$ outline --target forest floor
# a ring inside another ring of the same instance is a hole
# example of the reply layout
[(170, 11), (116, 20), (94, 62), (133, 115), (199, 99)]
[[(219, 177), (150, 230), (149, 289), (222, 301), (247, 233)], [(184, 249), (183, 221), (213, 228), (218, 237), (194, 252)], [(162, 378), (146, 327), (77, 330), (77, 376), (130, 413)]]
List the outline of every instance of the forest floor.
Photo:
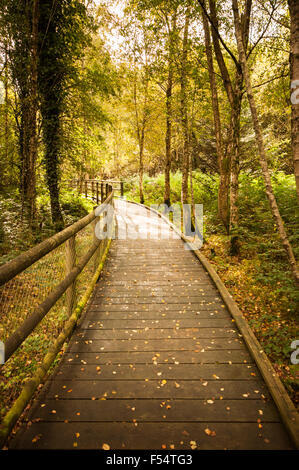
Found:
[(250, 258), (246, 256), (229, 256), (230, 243), (228, 237), (212, 235), (208, 239), (201, 250), (210, 261), (237, 304), (272, 363), (276, 372), (284, 384), (296, 407), (299, 408), (299, 374), (298, 365), (293, 365), (289, 359), (293, 350), (289, 347), (294, 340), (299, 338), (298, 319), (293, 315), (288, 307), (288, 299), (276, 292), (280, 287), (279, 280), (276, 286), (272, 286), (267, 283), (257, 280), (259, 276), (259, 269), (263, 269), (258, 257)]

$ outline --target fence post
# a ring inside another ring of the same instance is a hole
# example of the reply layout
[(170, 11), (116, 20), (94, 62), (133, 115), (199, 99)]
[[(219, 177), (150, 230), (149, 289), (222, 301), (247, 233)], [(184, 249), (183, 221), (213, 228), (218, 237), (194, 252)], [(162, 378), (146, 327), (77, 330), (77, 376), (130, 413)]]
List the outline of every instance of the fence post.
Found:
[(88, 195), (88, 189), (87, 180), (85, 180), (85, 196), (87, 199)]
[(99, 204), (99, 183), (97, 180), (96, 185), (96, 202), (98, 206)]
[(105, 202), (104, 201), (104, 186), (102, 181), (101, 183), (101, 203)]
[(106, 183), (106, 200), (109, 194), (109, 185), (110, 184)]
[[(102, 252), (102, 241), (101, 239), (99, 246), (95, 252), (94, 257), (94, 273), (97, 269), (101, 258)], [(99, 221), (100, 221), (101, 215), (97, 217), (96, 218), (92, 223), (93, 231), (93, 240), (94, 244), (98, 240), (96, 236), (96, 226)], [(97, 207), (93, 208), (96, 209), (96, 208)]]
[(120, 184), (121, 186), (121, 197), (123, 197), (124, 193), (124, 184), (122, 180)]
[[(75, 266), (76, 262), (76, 250), (75, 235), (66, 241), (65, 250), (65, 258), (66, 276), (70, 273)], [(69, 317), (72, 313), (75, 302), (76, 292), (76, 281), (66, 290), (66, 309)]]

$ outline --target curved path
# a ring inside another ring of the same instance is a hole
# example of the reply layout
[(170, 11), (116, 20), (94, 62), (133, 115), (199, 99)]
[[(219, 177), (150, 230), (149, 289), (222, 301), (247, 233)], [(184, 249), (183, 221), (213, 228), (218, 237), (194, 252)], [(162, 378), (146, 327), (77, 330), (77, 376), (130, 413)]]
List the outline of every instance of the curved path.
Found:
[[(55, 373), (43, 388), (32, 407), (28, 418), (28, 422), (10, 443), (10, 448), (59, 449), (100, 449), (104, 447), (115, 449), (289, 449), (292, 445), (265, 384), (216, 288), (203, 267), (192, 252), (184, 249), (184, 242), (159, 218), (141, 207), (117, 200), (118, 239), (113, 241), (107, 262), (87, 311), (71, 339), (68, 349)], [(148, 226), (152, 239), (146, 239)], [(158, 240), (152, 235), (158, 233)]]

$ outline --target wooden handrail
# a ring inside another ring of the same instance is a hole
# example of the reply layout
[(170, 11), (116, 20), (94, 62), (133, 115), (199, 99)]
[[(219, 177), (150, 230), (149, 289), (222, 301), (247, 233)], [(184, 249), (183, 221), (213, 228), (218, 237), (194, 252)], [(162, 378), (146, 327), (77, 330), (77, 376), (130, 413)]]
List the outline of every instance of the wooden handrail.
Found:
[(100, 239), (90, 249), (77, 265), (72, 270), (56, 287), (48, 296), (24, 321), (12, 334), (5, 342), (5, 361), (7, 361), (16, 350), (31, 333), (40, 322), (78, 276), (82, 271), (100, 245)]
[[(21, 254), (12, 260), (0, 267), (0, 286), (4, 284), (10, 280), (50, 252), (75, 235), (93, 221), (96, 217), (95, 213), (93, 210), (90, 214), (68, 227)], [(110, 203), (113, 197), (113, 190), (106, 200), (106, 204)], [(99, 211), (97, 215), (100, 215)]]
[[(44, 301), (36, 307), (32, 314), (28, 316), (25, 320), (11, 335), (5, 342), (5, 361), (7, 361), (16, 350), (31, 333), (53, 306), (64, 293), (72, 284), (84, 268), (102, 242), (94, 237), (92, 246), (79, 262), (78, 265), (73, 267), (67, 275), (50, 293)], [(77, 233), (101, 215), (105, 209), (105, 205), (111, 203), (113, 196), (113, 190), (102, 206), (98, 207), (95, 214), (95, 210), (90, 214), (47, 240), (32, 248), (0, 268), (0, 272), (4, 283), (11, 279), (60, 245), (64, 242), (72, 238)]]
[[(112, 185), (112, 189), (120, 191), (122, 197), (124, 194), (124, 181), (120, 180), (114, 180), (106, 179), (108, 180), (88, 179), (74, 179), (70, 181), (71, 187), (77, 187), (77, 190), (83, 194), (86, 198), (90, 198), (98, 204), (104, 200), (104, 192), (105, 192), (104, 188), (109, 187)], [(106, 197), (108, 196), (107, 189), (106, 191)], [(89, 194), (91, 189), (91, 196)], [(119, 187), (115, 187), (117, 184)]]

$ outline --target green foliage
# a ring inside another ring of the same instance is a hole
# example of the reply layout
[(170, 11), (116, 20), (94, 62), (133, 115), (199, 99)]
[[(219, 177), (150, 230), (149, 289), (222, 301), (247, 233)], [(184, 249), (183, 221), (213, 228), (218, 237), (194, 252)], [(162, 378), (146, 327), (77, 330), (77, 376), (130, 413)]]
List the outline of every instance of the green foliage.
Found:
[[(25, 224), (22, 218), (22, 208), (17, 192), (7, 197), (0, 196), (0, 209), (1, 213), (0, 236), (0, 264), (4, 263), (15, 257), (21, 252), (49, 237), (55, 233), (56, 229), (51, 220), (51, 213), (50, 198), (47, 191), (42, 191), (37, 198), (37, 212), (36, 229), (33, 231)], [(76, 193), (72, 193), (65, 189), (61, 191), (61, 204), (63, 216), (67, 226), (83, 217), (93, 210), (94, 204)]]

